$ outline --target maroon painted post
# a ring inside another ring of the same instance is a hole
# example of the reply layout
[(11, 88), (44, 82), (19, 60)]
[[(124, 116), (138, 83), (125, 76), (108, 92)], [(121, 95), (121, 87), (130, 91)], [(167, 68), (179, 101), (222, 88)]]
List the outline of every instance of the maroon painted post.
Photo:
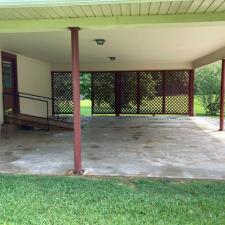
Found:
[(77, 27), (73, 27), (68, 29), (72, 30), (71, 31), (71, 37), (72, 57), (72, 75), (73, 95), (73, 103), (74, 107), (73, 122), (73, 126), (74, 130), (73, 134), (74, 144), (74, 173), (82, 175), (81, 162), (81, 130), (80, 109), (80, 79), (79, 58), (79, 28)]
[(225, 92), (225, 59), (222, 59), (222, 64), (221, 79), (221, 86), (220, 101), (220, 127), (219, 131), (223, 131), (224, 129), (224, 108)]
[(137, 72), (137, 114), (140, 114), (140, 110), (141, 98), (141, 91), (140, 88), (141, 90), (140, 76), (140, 72)]
[(116, 116), (119, 116), (121, 112), (121, 97), (120, 99), (121, 95), (120, 97), (121, 87), (121, 76), (120, 72), (115, 72), (115, 112)]
[(162, 78), (162, 83), (163, 81), (162, 88), (163, 90), (162, 91), (163, 99), (162, 104), (163, 104), (162, 107), (162, 113), (165, 114), (166, 112), (166, 79), (165, 75), (166, 77), (165, 71), (163, 71)]
[(189, 113), (189, 116), (194, 116), (194, 72), (195, 74), (194, 70), (190, 70), (189, 75), (189, 111), (188, 109)]

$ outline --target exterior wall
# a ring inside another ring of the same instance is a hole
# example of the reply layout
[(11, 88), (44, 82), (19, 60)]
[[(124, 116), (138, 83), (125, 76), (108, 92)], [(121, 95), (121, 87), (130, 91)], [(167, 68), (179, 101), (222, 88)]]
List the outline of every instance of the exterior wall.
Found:
[[(39, 95), (47, 97), (51, 97), (51, 67), (48, 63), (35, 59), (27, 57), (21, 55), (17, 55), (17, 60), (18, 82), (18, 91), (30, 94)], [(37, 116), (46, 117), (47, 113), (46, 104), (47, 103), (23, 98), (20, 98), (20, 113), (27, 114)], [(51, 116), (52, 107), (50, 99), (49, 102), (49, 113)]]
[(1, 53), (0, 56), (0, 127), (3, 122), (3, 100), (2, 91), (3, 93), (2, 86), (2, 74), (1, 59)]
[[(147, 63), (148, 62), (142, 63), (134, 63), (130, 62), (124, 63), (108, 62), (104, 62), (100, 64), (81, 64), (80, 66), (80, 70), (83, 71), (115, 71), (144, 70), (170, 70), (177, 69), (175, 70), (184, 69), (193, 69), (193, 67), (192, 63), (175, 63), (177, 64), (166, 62), (168, 63), (159, 63), (155, 62)], [(63, 64), (53, 64), (52, 66), (52, 70), (55, 71), (71, 71), (71, 65)]]

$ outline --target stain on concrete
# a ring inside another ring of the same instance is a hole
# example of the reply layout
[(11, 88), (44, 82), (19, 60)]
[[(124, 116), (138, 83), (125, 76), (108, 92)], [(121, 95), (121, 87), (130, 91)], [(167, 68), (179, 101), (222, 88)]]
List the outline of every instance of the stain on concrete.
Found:
[(145, 146), (143, 147), (148, 149), (154, 147), (149, 145), (147, 146)]
[(90, 160), (95, 160), (93, 161), (100, 160), (102, 159), (96, 156), (88, 156), (89, 161)]
[(94, 149), (98, 148), (102, 148), (101, 147), (100, 145), (90, 145), (91, 148), (96, 148)]
[(137, 140), (141, 137), (137, 135), (133, 135), (132, 138), (133, 140)]
[(6, 163), (15, 161), (19, 159), (19, 157), (15, 156), (13, 152), (0, 152), (0, 162), (6, 162)]

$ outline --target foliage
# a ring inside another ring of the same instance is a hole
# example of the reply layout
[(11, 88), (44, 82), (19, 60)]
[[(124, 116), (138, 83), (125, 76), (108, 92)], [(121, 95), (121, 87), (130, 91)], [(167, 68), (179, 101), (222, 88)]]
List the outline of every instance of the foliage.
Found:
[(80, 90), (81, 96), (85, 99), (91, 99), (91, 74), (89, 73), (81, 73), (80, 78)]
[[(72, 77), (71, 73), (63, 73), (59, 75), (58, 74), (54, 76), (54, 89), (56, 97), (63, 101), (67, 101), (72, 99), (73, 94), (72, 85)], [(81, 96), (85, 99), (91, 99), (91, 74), (89, 73), (81, 73), (80, 76), (80, 90)], [(69, 96), (72, 98), (68, 99), (68, 97)]]
[(199, 101), (203, 107), (206, 114), (212, 115), (216, 115), (219, 111), (220, 101), (220, 89), (221, 69), (221, 63), (217, 62), (212, 64), (211, 64), (196, 70), (195, 83), (195, 93), (198, 97)]
[[(98, 79), (95, 79), (94, 87), (94, 91), (99, 94), (95, 97), (95, 104), (99, 106), (98, 107), (102, 104), (103, 105), (107, 104), (108, 105), (112, 108), (114, 108), (115, 100), (115, 77), (110, 74), (98, 74)], [(126, 74), (124, 71), (121, 77), (122, 94), (121, 97), (121, 108), (132, 108), (136, 104), (137, 98), (137, 94), (136, 90), (137, 88), (137, 84), (136, 73), (130, 74), (131, 73)], [(156, 95), (158, 94), (156, 88), (158, 84), (159, 81), (160, 83), (160, 77), (158, 76), (153, 77), (146, 74), (147, 75), (142, 75), (140, 79), (141, 91), (141, 96), (142, 100), (151, 100), (158, 96)]]
[(112, 73), (107, 73), (101, 74), (92, 75), (95, 77), (93, 79), (94, 93), (98, 93), (98, 95), (94, 97), (95, 101), (95, 104), (99, 106), (97, 107), (100, 107), (101, 103), (103, 108), (105, 104), (107, 104), (112, 108), (114, 108), (115, 100), (115, 86), (114, 88), (115, 81), (115, 77), (110, 74)]

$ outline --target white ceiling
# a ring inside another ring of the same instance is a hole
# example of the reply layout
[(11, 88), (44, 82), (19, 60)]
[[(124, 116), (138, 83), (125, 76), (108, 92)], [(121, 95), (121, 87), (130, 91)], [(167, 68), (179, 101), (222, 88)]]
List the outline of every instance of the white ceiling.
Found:
[[(146, 63), (151, 62), (166, 63), (191, 62), (201, 57), (225, 46), (225, 26), (184, 27), (176, 27), (158, 28), (154, 27), (148, 28), (99, 30), (84, 30), (80, 31), (80, 60), (82, 64), (89, 63), (104, 63), (110, 60), (106, 57), (113, 56), (117, 57), (116, 62), (121, 63), (144, 62)], [(66, 32), (54, 32), (30, 33), (0, 34), (0, 49), (21, 54), (46, 61), (55, 64), (70, 64), (70, 31)], [(93, 40), (97, 38), (104, 38), (106, 41), (104, 46), (97, 46)]]
[[(48, 4), (49, 0), (44, 4), (45, 0), (41, 0), (39, 4), (33, 5), (31, 0), (24, 1), (16, 0), (17, 3), (15, 7), (10, 7), (10, 2), (15, 2), (15, 0), (0, 0), (0, 20), (16, 20), (51, 19), (73, 18), (94, 17), (100, 17), (123, 16), (139, 16), (162, 15), (196, 14), (215, 13), (221, 13), (225, 11), (225, 0), (153, 0), (112, 0), (114, 1), (104, 0), (98, 1), (84, 0), (74, 1), (76, 4), (69, 5), (59, 4), (59, 2), (63, 3), (63, 1), (57, 1), (51, 0), (52, 4)], [(33, 0), (33, 2), (38, 2), (37, 0)], [(68, 2), (72, 2), (71, 0), (67, 0)]]

